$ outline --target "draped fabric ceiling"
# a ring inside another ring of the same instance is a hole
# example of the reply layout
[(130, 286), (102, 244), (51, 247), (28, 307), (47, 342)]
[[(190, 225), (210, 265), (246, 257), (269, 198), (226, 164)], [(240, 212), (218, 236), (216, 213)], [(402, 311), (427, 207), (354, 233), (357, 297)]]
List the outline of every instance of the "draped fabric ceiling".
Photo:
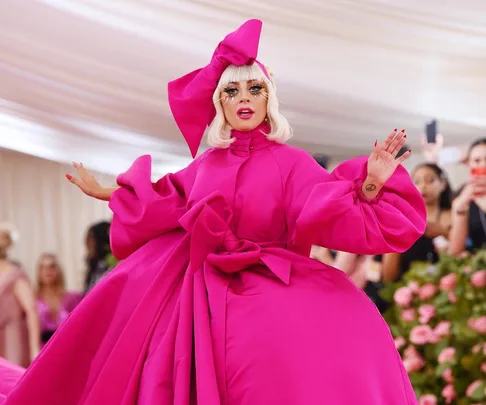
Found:
[(166, 86), (168, 81), (206, 64), (218, 42), (248, 18), (259, 18), (265, 21), (259, 59), (270, 67), (276, 76), (282, 111), (292, 123), (295, 133), (292, 143), (314, 152), (324, 152), (339, 158), (366, 153), (377, 138), (383, 137), (394, 127), (408, 128), (410, 146), (417, 148), (419, 135), (427, 119), (437, 117), (447, 145), (461, 145), (486, 133), (486, 3), (482, 0), (445, 1), (433, 0), (300, 0), (231, 1), (143, 0), (1, 0), (0, 5), (0, 146), (61, 162), (77, 160), (94, 169), (109, 173), (117, 173), (127, 168), (135, 157), (146, 153), (153, 154), (156, 175), (178, 169), (190, 162), (190, 156), (168, 108)]

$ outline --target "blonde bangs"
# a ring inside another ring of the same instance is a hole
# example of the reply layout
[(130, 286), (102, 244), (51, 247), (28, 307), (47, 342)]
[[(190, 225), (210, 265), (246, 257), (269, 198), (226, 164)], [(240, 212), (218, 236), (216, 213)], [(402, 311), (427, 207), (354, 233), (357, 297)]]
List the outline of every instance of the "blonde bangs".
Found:
[(226, 68), (221, 77), (218, 84), (219, 88), (226, 87), (230, 83), (235, 83), (245, 81), (250, 81), (254, 80), (268, 84), (269, 80), (265, 75), (263, 71), (257, 63), (250, 65), (237, 66), (231, 65), (227, 68)]

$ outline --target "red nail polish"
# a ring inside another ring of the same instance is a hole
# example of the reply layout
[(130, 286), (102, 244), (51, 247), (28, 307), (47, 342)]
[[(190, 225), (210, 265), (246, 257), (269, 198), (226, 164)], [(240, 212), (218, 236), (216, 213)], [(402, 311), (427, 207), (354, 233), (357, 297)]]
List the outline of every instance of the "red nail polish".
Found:
[(73, 179), (72, 178), (72, 176), (68, 174), (66, 174), (65, 177), (69, 180)]
[(406, 138), (407, 137), (406, 133), (403, 137), (404, 138)]
[(405, 128), (404, 130), (403, 128), (401, 132), (405, 132)]
[(397, 128), (395, 128), (394, 131), (395, 133), (397, 130)]
[(411, 149), (407, 151), (409, 152), (410, 153), (411, 153)]
[(377, 140), (376, 139), (374, 145), (376, 148), (377, 144)]

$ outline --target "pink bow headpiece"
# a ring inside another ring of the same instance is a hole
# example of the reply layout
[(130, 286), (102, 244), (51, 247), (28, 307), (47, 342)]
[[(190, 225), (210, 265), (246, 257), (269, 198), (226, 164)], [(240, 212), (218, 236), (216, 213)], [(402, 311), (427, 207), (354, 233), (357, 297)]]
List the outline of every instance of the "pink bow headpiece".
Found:
[(226, 68), (231, 65), (239, 66), (257, 64), (261, 67), (265, 75), (269, 77), (268, 73), (265, 68), (260, 62), (256, 61), (262, 25), (260, 20), (253, 19), (247, 21), (235, 31), (227, 35), (217, 47), (209, 64), (203, 68), (194, 71), (178, 79), (169, 82), (168, 87), (169, 104), (175, 120), (184, 137), (193, 157), (197, 154), (204, 132), (217, 114), (212, 99), (220, 78)]

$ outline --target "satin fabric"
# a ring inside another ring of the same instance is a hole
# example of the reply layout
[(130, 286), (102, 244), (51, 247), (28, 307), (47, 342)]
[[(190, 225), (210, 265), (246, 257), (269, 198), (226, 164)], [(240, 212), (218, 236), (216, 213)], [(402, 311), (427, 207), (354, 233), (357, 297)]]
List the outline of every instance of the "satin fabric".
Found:
[(111, 231), (113, 253), (124, 261), (105, 277), (84, 299), (50, 341), (7, 398), (6, 405), (73, 405), (78, 404), (141, 405), (323, 405), (409, 405), (418, 404), (387, 325), (369, 299), (341, 272), (309, 258), (311, 244), (363, 254), (404, 251), (425, 231), (425, 205), (404, 167), (399, 167), (375, 200), (367, 200), (359, 190), (366, 175), (366, 157), (346, 161), (329, 174), (304, 151), (266, 139), (267, 126), (263, 125), (249, 133), (232, 132), (236, 140), (228, 149), (210, 149), (183, 171), (165, 176), (155, 184), (150, 181), (150, 156), (140, 157), (127, 172), (118, 177), (119, 188), (109, 203), (114, 215)]

